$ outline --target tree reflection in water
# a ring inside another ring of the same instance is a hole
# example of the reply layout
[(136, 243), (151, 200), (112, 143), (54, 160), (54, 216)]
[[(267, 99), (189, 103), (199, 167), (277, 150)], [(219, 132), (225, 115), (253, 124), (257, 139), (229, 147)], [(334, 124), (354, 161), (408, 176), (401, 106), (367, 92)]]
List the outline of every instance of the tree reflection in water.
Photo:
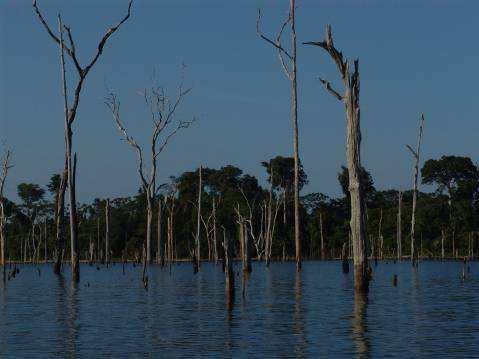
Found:
[(369, 340), (367, 336), (367, 327), (366, 318), (367, 314), (368, 298), (367, 293), (356, 292), (354, 296), (354, 307), (352, 319), (352, 329), (353, 339), (356, 345), (356, 350), (357, 358), (370, 358), (370, 345)]

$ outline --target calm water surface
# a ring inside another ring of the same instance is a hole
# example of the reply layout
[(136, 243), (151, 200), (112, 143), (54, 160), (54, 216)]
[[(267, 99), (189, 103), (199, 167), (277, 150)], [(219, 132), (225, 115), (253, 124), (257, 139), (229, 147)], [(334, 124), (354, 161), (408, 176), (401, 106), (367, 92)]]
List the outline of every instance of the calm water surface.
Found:
[[(471, 273), (465, 281), (461, 281), (462, 262), (422, 262), (417, 272), (408, 264), (380, 263), (375, 269), (368, 299), (354, 297), (352, 274), (342, 275), (340, 262), (305, 262), (302, 273), (296, 275), (294, 263), (273, 263), (268, 270), (263, 264), (255, 264), (243, 297), (241, 276), (236, 278), (236, 298), (233, 311), (225, 310), (224, 277), (220, 267), (204, 263), (199, 274), (193, 276), (191, 264), (174, 265), (171, 272), (154, 267), (150, 268), (150, 289), (146, 292), (140, 283), (140, 268), (127, 265), (124, 273), (121, 265), (98, 269), (85, 265), (81, 267), (82, 281), (76, 288), (71, 286), (69, 268), (65, 268), (64, 277), (54, 277), (49, 266), (40, 266), (41, 276), (34, 266), (20, 266), (20, 274), (4, 288), (0, 285), (0, 357), (23, 358), (58, 358), (213, 357), (401, 357), (479, 357), (479, 263), (470, 264)], [(392, 285), (393, 274), (398, 274), (399, 282), (397, 288)]]

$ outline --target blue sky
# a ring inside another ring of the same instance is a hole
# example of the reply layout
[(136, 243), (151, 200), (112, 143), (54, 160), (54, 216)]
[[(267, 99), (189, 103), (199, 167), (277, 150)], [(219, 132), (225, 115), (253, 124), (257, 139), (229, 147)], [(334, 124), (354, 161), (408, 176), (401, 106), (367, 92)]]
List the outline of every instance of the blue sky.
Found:
[[(115, 89), (121, 99), (124, 122), (132, 135), (146, 146), (152, 125), (137, 91), (149, 85), (152, 72), (155, 68), (160, 82), (173, 90), (179, 80), (181, 62), (187, 63), (186, 84), (194, 89), (178, 115), (201, 118), (198, 123), (175, 138), (158, 162), (161, 181), (201, 165), (213, 167), (234, 164), (264, 181), (264, 172), (259, 163), (276, 155), (290, 155), (292, 151), (290, 112), (290, 88), (272, 48), (255, 36), (256, 8), (263, 7), (263, 32), (275, 33), (287, 11), (288, 0), (231, 1), (217, 0), (171, 0), (159, 1), (135, 0), (131, 18), (108, 42), (102, 57), (87, 78), (75, 127), (74, 147), (78, 154), (78, 199), (83, 202), (98, 197), (126, 196), (135, 193), (139, 185), (134, 151), (122, 141), (103, 102), (108, 87)], [(412, 161), (404, 145), (415, 143), (418, 117), (422, 111), (426, 117), (423, 158), (437, 157), (445, 153), (478, 157), (478, 82), (479, 46), (477, 41), (479, 1), (368, 1), (298, 0), (297, 27), (299, 41), (322, 40), (326, 23), (332, 23), (336, 46), (349, 58), (359, 57), (361, 72), (362, 135), (362, 163), (372, 172), (377, 188), (410, 187)], [(7, 186), (7, 196), (15, 198), (16, 185), (21, 182), (47, 183), (50, 175), (61, 170), (63, 154), (63, 124), (59, 71), (58, 50), (35, 17), (29, 0), (0, 0), (0, 137), (14, 150), (14, 165)], [(330, 58), (320, 49), (300, 45), (298, 50), (299, 72), (299, 116), (301, 157), (310, 181), (304, 192), (320, 191), (333, 196), (340, 193), (336, 172), (345, 161), (344, 141), (345, 125), (343, 106), (323, 90), (316, 79), (319, 74), (340, 88), (339, 78)], [(120, 19), (126, 11), (127, 0), (91, 1), (38, 0), (39, 5), (50, 23), (55, 24), (57, 11), (61, 11), (64, 21), (72, 27), (82, 64), (89, 60), (106, 28)]]

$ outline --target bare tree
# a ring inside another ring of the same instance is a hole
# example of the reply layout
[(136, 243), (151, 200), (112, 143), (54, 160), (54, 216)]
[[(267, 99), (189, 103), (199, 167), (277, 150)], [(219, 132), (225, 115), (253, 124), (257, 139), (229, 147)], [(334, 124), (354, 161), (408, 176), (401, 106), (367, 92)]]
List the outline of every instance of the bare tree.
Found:
[(421, 142), (423, 131), (424, 120), (424, 116), (425, 115), (421, 114), (419, 125), (417, 141), (416, 149), (414, 150), (411, 146), (407, 145), (406, 146), (409, 150), (414, 158), (413, 179), (413, 200), (412, 204), (411, 227), (411, 261), (412, 265), (417, 264), (417, 254), (415, 251), (415, 217), (417, 200), (418, 184), (419, 165), (420, 159), (420, 150)]
[(325, 50), (336, 64), (342, 79), (344, 86), (344, 94), (340, 94), (338, 91), (334, 90), (329, 81), (320, 79), (326, 90), (345, 105), (347, 123), (346, 136), (346, 149), (349, 178), (349, 187), (351, 207), (351, 218), (350, 223), (353, 248), (353, 254), (355, 282), (355, 288), (359, 291), (367, 291), (369, 284), (369, 271), (367, 258), (364, 209), (364, 199), (363, 190), (360, 180), (361, 167), (360, 146), (361, 139), (360, 122), (360, 90), (359, 59), (353, 61), (353, 71), (350, 70), (350, 62), (344, 59), (342, 53), (336, 49), (333, 43), (333, 39), (330, 24), (326, 28), (326, 40), (318, 42), (307, 42), (304, 44), (317, 46)]
[(402, 199), (403, 193), (400, 189), (398, 192), (398, 202), (397, 223), (397, 257), (398, 261), (401, 261), (402, 257)]
[(157, 227), (157, 264), (159, 264), (162, 268), (164, 265), (164, 257), (162, 239), (162, 201), (160, 197), (158, 200)]
[(2, 165), (2, 171), (0, 175), (0, 265), (2, 266), (3, 280), (4, 284), (6, 281), (6, 268), (5, 263), (6, 241), (6, 221), (4, 199), (4, 190), (5, 184), (8, 174), (9, 169), (13, 167), (11, 163), (11, 149), (6, 149), (3, 156)]
[(107, 267), (109, 266), (110, 260), (110, 248), (109, 237), (110, 237), (109, 233), (109, 229), (110, 209), (110, 202), (108, 198), (107, 198), (105, 202), (105, 262)]
[[(290, 0), (290, 5), (288, 17), (283, 23), (274, 41), (263, 34), (260, 30), (261, 11), (258, 11), (257, 26), (257, 33), (259, 37), (274, 47), (278, 52), (278, 56), (282, 67), (287, 77), (291, 84), (291, 115), (293, 131), (294, 170), (294, 229), (296, 266), (298, 271), (301, 269), (302, 260), (302, 256), (300, 232), (299, 193), (299, 146), (298, 123), (297, 76), (297, 53), (296, 49), (297, 45), (295, 17), (295, 0)], [(291, 31), (291, 49), (289, 52), (282, 43), (281, 38), (287, 26), (289, 26)]]
[(176, 112), (191, 89), (183, 89), (183, 81), (181, 81), (175, 98), (170, 98), (165, 89), (159, 86), (154, 86), (149, 90), (145, 90), (142, 94), (150, 113), (153, 124), (153, 129), (150, 142), (151, 159), (149, 175), (144, 167), (144, 152), (142, 148), (128, 132), (121, 119), (120, 110), (120, 103), (116, 95), (112, 91), (108, 96), (105, 103), (112, 113), (116, 125), (124, 140), (136, 151), (138, 159), (138, 166), (137, 170), (140, 178), (142, 188), (146, 195), (147, 213), (146, 256), (147, 265), (152, 262), (151, 251), (152, 226), (153, 216), (153, 211), (155, 198), (158, 191), (156, 187), (157, 165), (157, 159), (166, 147), (171, 139), (182, 129), (188, 128), (195, 119), (188, 121), (176, 120)]
[[(76, 172), (76, 152), (72, 157), (73, 124), (76, 118), (81, 93), (85, 79), (92, 68), (96, 63), (103, 52), (104, 47), (107, 41), (130, 16), (132, 1), (129, 2), (127, 14), (114, 26), (108, 29), (99, 42), (96, 53), (87, 65), (82, 67), (77, 56), (76, 45), (70, 28), (62, 23), (61, 16), (58, 16), (59, 35), (54, 33), (44, 18), (37, 5), (37, 1), (33, 0), (33, 8), (42, 24), (49, 35), (60, 47), (61, 74), (62, 80), (62, 89), (64, 101), (65, 123), (65, 145), (67, 178), (69, 191), (70, 225), (71, 254), (72, 276), (72, 280), (77, 283), (80, 279), (78, 232), (77, 224), (76, 203), (76, 190), (75, 186)], [(71, 105), (68, 104), (67, 84), (65, 67), (64, 52), (71, 58), (78, 75), (73, 97), (73, 101)], [(64, 31), (67, 34), (69, 45), (65, 44), (63, 37)], [(62, 200), (65, 196), (59, 196)]]
[(201, 198), (203, 189), (202, 188), (202, 166), (200, 166), (199, 169), (199, 177), (198, 194), (197, 215), (197, 225), (196, 238), (195, 236), (196, 242), (196, 251), (197, 267), (199, 270), (201, 263), (200, 238), (201, 230)]
[(226, 301), (227, 309), (231, 310), (233, 306), (234, 302), (235, 285), (234, 284), (234, 274), (233, 265), (232, 252), (229, 239), (226, 235), (226, 230), (223, 226), (223, 237), (224, 259), (225, 283), (225, 289)]

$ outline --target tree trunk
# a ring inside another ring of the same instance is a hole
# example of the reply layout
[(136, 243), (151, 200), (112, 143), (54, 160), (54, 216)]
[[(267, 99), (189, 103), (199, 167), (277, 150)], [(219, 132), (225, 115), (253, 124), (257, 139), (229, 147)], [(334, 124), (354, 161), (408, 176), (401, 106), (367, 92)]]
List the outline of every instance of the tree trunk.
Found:
[(444, 247), (445, 235), (445, 231), (443, 228), (441, 231), (441, 257), (443, 261), (445, 256)]
[(199, 169), (199, 182), (198, 193), (197, 218), (197, 222), (196, 243), (196, 257), (198, 266), (198, 270), (200, 268), (201, 260), (200, 241), (201, 211), (201, 207), (202, 185), (202, 166), (200, 166)]
[(110, 203), (108, 198), (107, 197), (105, 204), (105, 261), (108, 268), (110, 261), (110, 253), (109, 234), (109, 227), (110, 207)]
[(415, 253), (415, 218), (417, 198), (418, 176), (419, 172), (420, 150), (422, 136), (424, 120), (424, 116), (421, 115), (416, 149), (415, 151), (410, 147), (408, 147), (412, 153), (415, 159), (414, 169), (413, 190), (412, 216), (411, 219), (411, 259), (412, 265), (417, 264), (417, 253)]
[(291, 32), (292, 60), (291, 87), (292, 85), (292, 113), (293, 135), (294, 159), (294, 233), (296, 257), (296, 265), (297, 271), (301, 271), (302, 261), (302, 254), (300, 232), (299, 194), (299, 147), (298, 124), (297, 84), (297, 57), (296, 48), (297, 44), (295, 22), (295, 0), (290, 0)]
[(214, 197), (213, 200), (213, 236), (214, 256), (214, 260), (216, 265), (218, 262), (218, 256), (217, 237), (216, 218), (216, 201)]
[(152, 191), (150, 189), (146, 189), (145, 193), (147, 198), (147, 223), (146, 244), (146, 261), (147, 265), (151, 264), (152, 259), (151, 256), (151, 242), (152, 232), (153, 210), (153, 197), (150, 191)]
[(369, 271), (367, 257), (364, 210), (364, 199), (363, 190), (360, 180), (361, 167), (360, 146), (361, 142), (360, 119), (360, 87), (359, 60), (356, 59), (353, 64), (354, 68), (352, 72), (350, 70), (350, 63), (344, 59), (342, 53), (334, 47), (331, 28), (328, 24), (326, 31), (326, 40), (319, 42), (307, 42), (306, 44), (318, 46), (324, 49), (329, 54), (336, 64), (341, 75), (344, 85), (344, 95), (340, 94), (332, 88), (329, 82), (321, 79), (321, 81), (328, 92), (345, 105), (347, 123), (346, 134), (346, 153), (349, 178), (349, 187), (351, 211), (351, 218), (350, 222), (351, 232), (351, 238), (353, 246), (353, 255), (355, 283), (355, 287), (356, 291), (367, 292), (369, 285)]
[(355, 287), (357, 291), (367, 291), (369, 284), (366, 244), (364, 213), (364, 201), (360, 179), (360, 172), (361, 168), (360, 157), (360, 144), (361, 140), (360, 125), (359, 92), (359, 75), (358, 62), (356, 59), (355, 64), (355, 70), (350, 82), (350, 87), (346, 89), (346, 93), (345, 100), (347, 116), (347, 142), (346, 147), (349, 177), (349, 188), (351, 203), (351, 218), (350, 223), (353, 248), (353, 254), (355, 282)]
[(398, 191), (398, 203), (397, 224), (397, 257), (398, 261), (401, 261), (402, 257), (402, 205), (402, 195), (403, 195), (402, 191)]
[(324, 260), (325, 258), (325, 253), (324, 238), (323, 221), (322, 211), (321, 210), (319, 214), (320, 216), (320, 230), (321, 248), (321, 259)]
[(158, 202), (158, 207), (157, 228), (157, 264), (159, 264), (162, 268), (164, 265), (164, 257), (163, 253), (162, 236), (162, 206), (161, 199), (159, 199)]
[(229, 239), (227, 239), (225, 230), (223, 227), (223, 246), (224, 250), (225, 270), (225, 290), (227, 310), (231, 310), (233, 307), (235, 290), (234, 279), (233, 262), (230, 250), (230, 246)]

